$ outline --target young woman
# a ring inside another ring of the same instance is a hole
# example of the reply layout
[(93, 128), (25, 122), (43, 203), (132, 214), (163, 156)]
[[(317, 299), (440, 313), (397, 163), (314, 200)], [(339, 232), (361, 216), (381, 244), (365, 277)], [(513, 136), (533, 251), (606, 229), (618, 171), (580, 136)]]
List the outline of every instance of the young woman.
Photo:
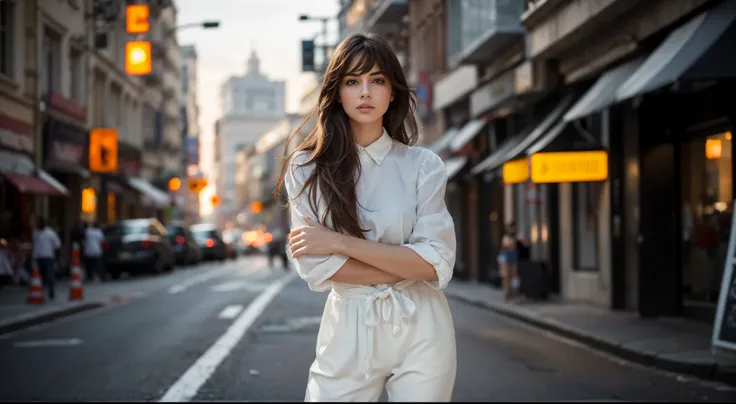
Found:
[(442, 159), (427, 149), (411, 146), (416, 140), (415, 100), (396, 57), (389, 45), (378, 36), (355, 34), (345, 39), (336, 49), (326, 70), (317, 108), (318, 124), (290, 157), (282, 172), (275, 196), (284, 184), (290, 199), (292, 226), (289, 242), (296, 269), (313, 291), (331, 291), (326, 303), (318, 336), (315, 360), (310, 369), (305, 401), (377, 401), (385, 387), (391, 401), (450, 401), (456, 374), (456, 348), (453, 322), (446, 298), (441, 291), (451, 279), (455, 260), (456, 241), (453, 221), (444, 202), (447, 175)]

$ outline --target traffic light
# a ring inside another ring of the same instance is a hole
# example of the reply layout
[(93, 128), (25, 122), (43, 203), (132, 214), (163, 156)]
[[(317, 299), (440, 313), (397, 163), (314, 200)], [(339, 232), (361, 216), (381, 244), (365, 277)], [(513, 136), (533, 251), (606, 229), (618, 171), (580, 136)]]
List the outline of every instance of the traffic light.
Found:
[(116, 129), (112, 128), (94, 128), (90, 131), (89, 142), (89, 170), (96, 173), (115, 173), (118, 168), (118, 134)]
[(181, 181), (178, 177), (174, 177), (170, 179), (168, 183), (168, 187), (170, 191), (175, 192), (179, 190), (181, 186)]
[(219, 206), (220, 202), (220, 200), (219, 196), (215, 195), (214, 194), (211, 198), (211, 203), (213, 207), (215, 207)]
[(149, 23), (150, 10), (148, 5), (138, 4), (134, 4), (126, 6), (126, 31), (130, 34), (142, 34), (148, 32), (150, 29), (150, 21)]
[(307, 72), (315, 72), (314, 52), (315, 48), (314, 40), (302, 40), (302, 71)]
[(126, 43), (126, 58), (125, 65), (126, 73), (130, 75), (145, 75), (151, 73), (152, 69), (151, 50), (151, 43), (147, 41), (132, 41)]

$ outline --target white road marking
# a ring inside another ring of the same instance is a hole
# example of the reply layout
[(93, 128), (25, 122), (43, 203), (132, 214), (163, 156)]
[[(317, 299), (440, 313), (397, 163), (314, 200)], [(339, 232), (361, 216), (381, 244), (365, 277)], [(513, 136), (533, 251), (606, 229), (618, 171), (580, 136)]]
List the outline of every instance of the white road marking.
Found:
[(219, 292), (231, 292), (236, 291), (245, 290), (249, 292), (262, 292), (270, 285), (261, 283), (254, 283), (250, 281), (232, 281), (219, 284), (212, 287), (212, 291)]
[(226, 319), (232, 319), (238, 316), (243, 309), (243, 305), (232, 305), (225, 307), (219, 315), (219, 318)]
[(80, 345), (82, 342), (82, 340), (77, 338), (68, 338), (64, 339), (48, 339), (44, 340), (22, 341), (14, 343), (14, 346), (20, 348), (45, 347), (50, 347), (73, 346)]
[(220, 276), (224, 275), (226, 271), (220, 270), (213, 270), (203, 274), (192, 277), (185, 280), (184, 281), (169, 288), (169, 293), (174, 294), (182, 292), (193, 286), (197, 284), (202, 283)]
[(190, 401), (237, 344), (244, 336), (250, 327), (282, 289), (288, 283), (296, 276), (292, 273), (275, 281), (249, 305), (245, 312), (234, 321), (225, 333), (177, 380), (161, 398), (159, 402), (181, 402)]

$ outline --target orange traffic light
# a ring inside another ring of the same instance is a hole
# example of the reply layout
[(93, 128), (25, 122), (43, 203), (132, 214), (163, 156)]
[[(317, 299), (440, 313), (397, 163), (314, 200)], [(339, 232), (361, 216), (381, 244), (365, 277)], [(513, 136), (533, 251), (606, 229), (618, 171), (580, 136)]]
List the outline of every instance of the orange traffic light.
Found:
[(147, 41), (132, 41), (126, 43), (126, 58), (125, 63), (126, 73), (130, 75), (145, 75), (151, 73), (152, 69), (151, 50), (151, 43)]
[(219, 206), (220, 202), (220, 200), (219, 196), (215, 195), (214, 194), (211, 198), (211, 202), (212, 206), (216, 207)]
[(130, 34), (140, 34), (148, 32), (150, 29), (150, 24), (149, 19), (150, 11), (148, 5), (135, 4), (126, 6), (126, 31)]
[(170, 191), (174, 192), (179, 190), (181, 186), (181, 181), (178, 177), (174, 177), (170, 179), (168, 183), (168, 187)]

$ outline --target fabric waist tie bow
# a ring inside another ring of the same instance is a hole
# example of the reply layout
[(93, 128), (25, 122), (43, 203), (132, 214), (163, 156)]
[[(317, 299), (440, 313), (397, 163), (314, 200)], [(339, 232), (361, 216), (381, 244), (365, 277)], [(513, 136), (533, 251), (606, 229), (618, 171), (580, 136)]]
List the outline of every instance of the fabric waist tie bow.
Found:
[[(401, 326), (402, 320), (407, 319), (414, 315), (416, 308), (414, 302), (401, 291), (411, 284), (401, 285), (397, 284), (392, 287), (382, 290), (370, 287), (338, 288), (334, 288), (332, 292), (341, 297), (364, 300), (366, 306), (364, 321), (367, 326), (366, 331), (365, 340), (366, 346), (364, 350), (365, 356), (364, 367), (363, 372), (365, 377), (369, 378), (368, 369), (371, 357), (372, 358), (374, 342), (372, 328), (379, 324), (382, 320), (386, 322), (391, 321), (391, 327), (392, 335), (395, 336), (401, 331)], [(399, 316), (393, 314), (394, 308)]]

